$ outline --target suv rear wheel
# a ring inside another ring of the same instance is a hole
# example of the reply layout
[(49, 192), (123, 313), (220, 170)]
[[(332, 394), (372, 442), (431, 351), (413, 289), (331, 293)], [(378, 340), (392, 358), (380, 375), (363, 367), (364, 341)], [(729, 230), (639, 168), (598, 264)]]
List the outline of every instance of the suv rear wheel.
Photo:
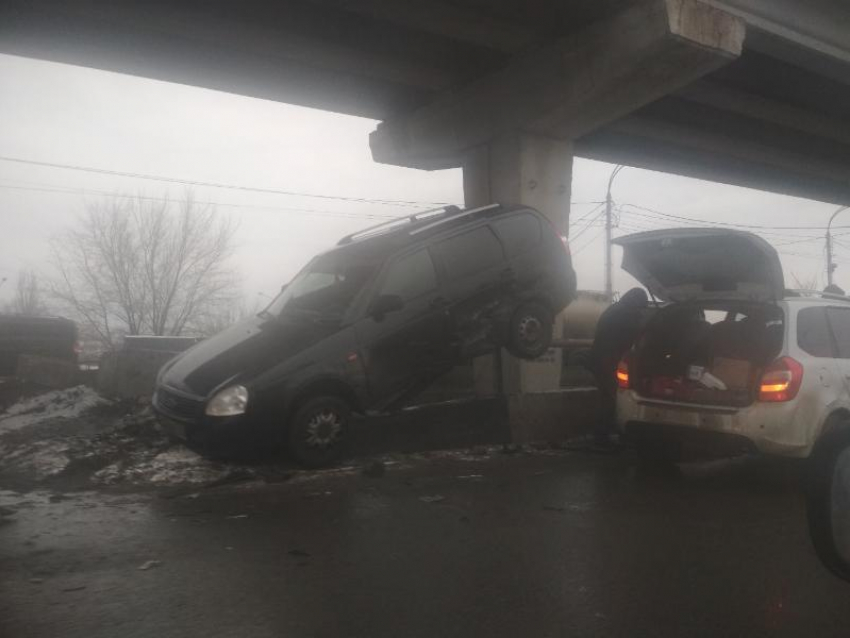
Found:
[(514, 356), (525, 359), (536, 359), (545, 353), (551, 345), (554, 319), (552, 312), (543, 304), (536, 302), (529, 302), (521, 305), (516, 311), (510, 321), (507, 349)]
[(297, 462), (305, 467), (316, 468), (330, 465), (338, 459), (346, 441), (351, 414), (350, 406), (341, 397), (330, 395), (310, 397), (296, 409), (288, 427), (288, 452)]

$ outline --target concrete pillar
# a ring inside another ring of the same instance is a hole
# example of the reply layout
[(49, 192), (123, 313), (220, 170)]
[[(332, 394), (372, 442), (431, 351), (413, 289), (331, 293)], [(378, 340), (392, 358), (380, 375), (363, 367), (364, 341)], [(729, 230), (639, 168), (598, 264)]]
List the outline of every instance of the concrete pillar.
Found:
[[(465, 206), (483, 205), (494, 202), (527, 205), (539, 210), (553, 222), (562, 235), (568, 235), (573, 154), (571, 143), (541, 136), (515, 133), (499, 137), (489, 144), (474, 149), (465, 155), (463, 163)], [(494, 356), (481, 357), (474, 362), (476, 393), (480, 395), (492, 394), (496, 387), (509, 397), (530, 392), (540, 392), (559, 389), (561, 367), (561, 350), (553, 349), (540, 359), (532, 362), (518, 360), (502, 351), (501, 366)], [(522, 433), (517, 432), (514, 439), (523, 439)]]

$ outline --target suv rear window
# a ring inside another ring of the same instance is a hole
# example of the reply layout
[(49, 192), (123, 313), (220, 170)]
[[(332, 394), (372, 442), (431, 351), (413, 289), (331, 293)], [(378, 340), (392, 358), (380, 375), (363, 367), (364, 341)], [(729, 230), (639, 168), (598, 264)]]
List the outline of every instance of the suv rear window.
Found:
[(446, 273), (449, 279), (462, 278), (474, 273), (479, 272), (498, 264), (503, 260), (503, 254), (501, 244), (490, 228), (485, 226), (448, 239), (436, 245), (433, 250), (439, 257), (446, 269)]
[(835, 357), (832, 338), (825, 308), (819, 307), (802, 308), (797, 314), (797, 338), (798, 346), (805, 352), (816, 357)]
[(499, 219), (493, 223), (501, 239), (508, 257), (513, 257), (538, 245), (541, 239), (541, 227), (539, 219), (531, 213), (524, 213)]

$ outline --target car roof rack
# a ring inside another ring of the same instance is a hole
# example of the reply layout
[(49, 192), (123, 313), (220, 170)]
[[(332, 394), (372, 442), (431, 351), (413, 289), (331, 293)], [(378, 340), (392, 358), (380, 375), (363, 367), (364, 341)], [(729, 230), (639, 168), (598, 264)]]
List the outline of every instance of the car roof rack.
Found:
[(439, 218), (431, 223), (411, 230), (409, 234), (413, 235), (444, 223), (501, 206), (497, 203), (470, 209), (461, 209), (455, 205), (449, 205), (418, 212), (414, 214), (390, 220), (353, 233), (344, 237), (337, 242), (338, 246), (350, 244), (355, 241), (364, 239), (397, 230), (407, 225), (423, 221), (431, 217)]
[(802, 297), (817, 297), (827, 299), (831, 299), (839, 301), (850, 302), (850, 296), (821, 291), (804, 289), (786, 289), (786, 294)]
[(342, 245), (349, 244), (358, 239), (362, 239), (394, 230), (396, 226), (400, 226), (417, 222), (428, 217), (443, 214), (452, 214), (461, 211), (456, 205), (446, 205), (435, 208), (417, 212), (411, 215), (397, 218), (389, 220), (345, 236), (337, 242), (337, 245)]

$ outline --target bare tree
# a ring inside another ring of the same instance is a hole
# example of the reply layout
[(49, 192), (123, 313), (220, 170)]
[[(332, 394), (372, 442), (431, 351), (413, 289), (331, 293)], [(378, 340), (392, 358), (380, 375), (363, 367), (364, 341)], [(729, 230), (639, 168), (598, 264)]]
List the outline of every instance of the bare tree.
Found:
[(259, 311), (259, 305), (255, 302), (252, 307), (244, 301), (238, 302), (223, 304), (206, 312), (193, 321), (192, 332), (203, 337), (211, 336), (225, 329), (250, 316), (256, 315)]
[(796, 273), (792, 272), (791, 276), (797, 289), (802, 290), (818, 290), (818, 276), (815, 274), (804, 279), (801, 279)]
[(219, 217), (212, 207), (198, 205), (190, 192), (182, 201), (155, 200), (138, 197), (111, 198), (88, 206), (75, 225), (56, 238), (52, 244), (53, 262), (58, 274), (52, 286), (53, 294), (72, 309), (107, 345), (112, 346), (120, 334), (180, 335), (190, 330), (194, 321), (217, 308), (235, 301), (236, 277), (228, 262), (232, 254), (235, 225), (228, 219)]
[(47, 309), (42, 297), (39, 285), (38, 277), (34, 271), (31, 270), (19, 271), (17, 279), (15, 294), (11, 302), (7, 307), (10, 313), (24, 315), (37, 315), (46, 313)]

